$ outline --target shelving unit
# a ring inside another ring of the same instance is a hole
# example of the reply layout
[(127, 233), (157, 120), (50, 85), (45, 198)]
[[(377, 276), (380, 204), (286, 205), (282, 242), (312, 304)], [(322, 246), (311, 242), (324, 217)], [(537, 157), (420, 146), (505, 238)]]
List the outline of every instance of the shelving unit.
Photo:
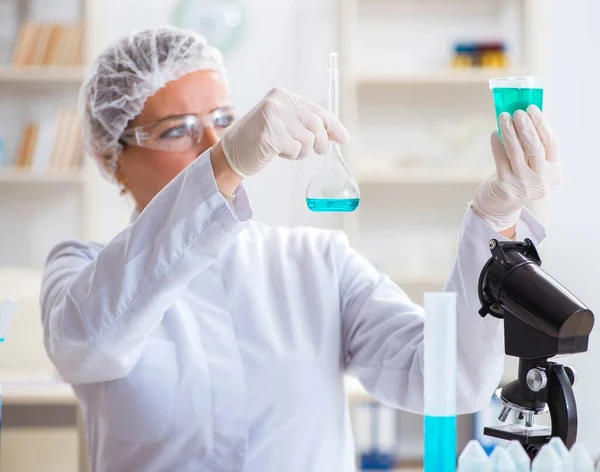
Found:
[[(52, 247), (61, 241), (69, 239), (95, 239), (97, 234), (98, 175), (89, 158), (82, 158), (83, 166), (62, 171), (52, 170), (42, 172), (14, 167), (14, 161), (23, 125), (27, 122), (49, 120), (63, 107), (74, 108), (92, 51), (91, 34), (94, 29), (93, 10), (94, 0), (0, 0), (0, 15), (3, 25), (14, 19), (16, 32), (27, 21), (58, 23), (83, 22), (84, 29), (82, 66), (15, 66), (0, 62), (0, 137), (4, 142), (4, 165), (0, 167), (0, 217), (3, 229), (0, 233), (0, 288), (12, 296), (18, 297), (21, 311), (11, 327), (18, 344), (5, 343), (4, 352), (13, 354), (3, 357), (3, 369), (28, 370), (23, 382), (11, 383), (3, 370), (1, 377), (7, 417), (19, 422), (33, 408), (45, 408), (40, 421), (46, 421), (46, 409), (63, 426), (53, 427), (49, 423), (43, 427), (11, 427), (10, 420), (2, 426), (2, 469), (21, 470), (88, 470), (81, 420), (69, 428), (64, 426), (77, 406), (70, 387), (58, 383), (45, 385), (31, 380), (37, 375), (55, 375), (41, 343), (41, 329), (37, 292), (25, 281), (35, 278), (32, 274), (40, 275), (46, 258)], [(34, 460), (28, 452), (33, 449), (39, 452)], [(8, 46), (14, 50), (15, 41)], [(44, 465), (35, 462), (48, 460)], [(82, 147), (78, 152), (85, 154)]]
[[(488, 78), (511, 75), (538, 74), (545, 33), (539, 26), (545, 8), (543, 0), (508, 0), (504, 2), (461, 0), (341, 0), (339, 21), (341, 34), (340, 57), (342, 94), (341, 99), (342, 118), (353, 138), (343, 151), (361, 187), (361, 204), (359, 210), (344, 217), (344, 227), (354, 246), (371, 259), (376, 259), (373, 234), (392, 231), (398, 234), (396, 244), (403, 244), (402, 233), (417, 220), (421, 231), (446, 233), (449, 240), (455, 240), (467, 201), (472, 200), (476, 186), (495, 172), (489, 143), (489, 135), (496, 127), (492, 98), (488, 85)], [(509, 46), (510, 67), (503, 69), (476, 68), (458, 69), (450, 67), (453, 41), (470, 40), (504, 40)], [(388, 273), (397, 273), (402, 262), (389, 257), (389, 266), (379, 268)], [(410, 276), (402, 278), (402, 282), (415, 288), (425, 280), (420, 275), (413, 280)], [(416, 273), (440, 272), (440, 268), (423, 265)], [(543, 204), (537, 204), (531, 209), (543, 220)], [(456, 213), (455, 224), (438, 216)], [(399, 203), (395, 211), (392, 201)]]
[[(0, 64), (0, 137), (4, 142), (5, 164), (0, 169), (0, 217), (5, 225), (12, 229), (0, 236), (0, 266), (9, 266), (41, 268), (50, 249), (61, 240), (72, 238), (92, 239), (96, 233), (95, 219), (97, 177), (88, 158), (82, 158), (82, 167), (65, 170), (38, 171), (13, 167), (22, 128), (25, 123), (32, 120), (39, 122), (53, 118), (60, 107), (76, 107), (79, 89), (84, 79), (91, 54), (92, 6), (94, 0), (50, 0), (42, 2), (34, 0), (3, 0), (3, 22), (15, 20), (15, 36), (10, 48), (15, 49), (19, 28), (28, 21), (55, 23), (67, 23), (82, 22), (84, 30), (82, 65), (68, 66), (17, 66), (7, 63)], [(83, 157), (84, 151), (82, 147), (79, 151)], [(8, 13), (13, 13), (7, 20)]]
[(425, 185), (444, 184), (477, 184), (488, 177), (494, 172), (493, 168), (474, 169), (455, 167), (438, 167), (421, 166), (417, 167), (401, 167), (393, 168), (387, 171), (380, 170), (370, 171), (367, 169), (359, 172), (356, 177), (359, 183), (367, 185), (372, 184), (421, 184)]
[(61, 171), (50, 171), (42, 173), (38, 173), (11, 168), (0, 168), (0, 181), (4, 184), (33, 184), (31, 183), (39, 184), (43, 183), (54, 184), (86, 184), (86, 174), (83, 170)]
[(84, 67), (62, 67), (50, 66), (46, 67), (38, 66), (16, 67), (12, 66), (2, 65), (0, 68), (0, 84), (16, 83), (21, 84), (36, 83), (40, 84), (71, 85), (79, 87), (84, 79)]
[(402, 86), (455, 85), (482, 86), (487, 87), (489, 78), (493, 76), (511, 76), (521, 74), (517, 69), (478, 69), (470, 70), (452, 69), (448, 68), (437, 71), (433, 70), (425, 71), (390, 72), (360, 73), (355, 79), (358, 86), (379, 86), (383, 85)]

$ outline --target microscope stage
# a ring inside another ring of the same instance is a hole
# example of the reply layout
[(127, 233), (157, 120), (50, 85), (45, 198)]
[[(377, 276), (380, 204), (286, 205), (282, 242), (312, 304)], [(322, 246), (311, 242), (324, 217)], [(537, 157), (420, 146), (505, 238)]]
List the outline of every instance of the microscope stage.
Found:
[(534, 445), (542, 445), (546, 443), (551, 436), (551, 430), (549, 427), (539, 426), (528, 427), (521, 425), (508, 424), (503, 426), (485, 427), (484, 430), (484, 435), (490, 436), (510, 441), (511, 440), (516, 440), (525, 445), (531, 444)]

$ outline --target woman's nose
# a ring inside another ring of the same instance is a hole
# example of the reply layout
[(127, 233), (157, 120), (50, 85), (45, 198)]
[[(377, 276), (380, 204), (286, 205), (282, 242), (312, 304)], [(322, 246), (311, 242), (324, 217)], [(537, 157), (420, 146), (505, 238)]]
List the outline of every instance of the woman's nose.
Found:
[(212, 148), (219, 140), (219, 137), (212, 126), (204, 128), (202, 137), (196, 148), (196, 156), (201, 154), (208, 149)]
[(206, 127), (204, 131), (203, 141), (205, 141), (205, 144), (209, 147), (211, 147), (215, 145), (219, 140), (219, 138), (213, 127)]

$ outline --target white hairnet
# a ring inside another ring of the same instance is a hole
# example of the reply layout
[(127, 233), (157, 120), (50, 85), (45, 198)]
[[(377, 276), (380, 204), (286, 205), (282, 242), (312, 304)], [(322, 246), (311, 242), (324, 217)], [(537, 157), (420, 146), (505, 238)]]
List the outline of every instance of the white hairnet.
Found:
[(120, 39), (108, 47), (98, 56), (86, 81), (81, 88), (79, 99), (79, 107), (86, 151), (96, 160), (105, 177), (113, 180), (119, 154), (122, 150), (119, 139), (129, 122), (140, 114), (147, 99), (154, 94), (168, 82), (175, 80), (189, 73), (200, 70), (215, 70), (225, 77), (225, 70), (221, 53), (216, 49), (208, 45), (205, 38), (193, 31), (167, 26), (160, 26), (152, 29), (133, 33)]

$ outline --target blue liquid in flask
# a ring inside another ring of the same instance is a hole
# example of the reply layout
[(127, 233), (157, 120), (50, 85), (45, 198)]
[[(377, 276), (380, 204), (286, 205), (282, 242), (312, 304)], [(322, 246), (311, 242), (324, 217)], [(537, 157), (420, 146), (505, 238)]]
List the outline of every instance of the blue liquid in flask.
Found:
[(424, 450), (424, 471), (429, 472), (455, 472), (456, 468), (456, 456), (457, 452), (456, 437), (456, 416), (430, 416), (426, 415), (424, 422), (424, 435), (425, 439)]
[(360, 199), (358, 198), (341, 199), (329, 198), (306, 198), (307, 205), (310, 210), (316, 212), (350, 212), (355, 210), (359, 205)]

